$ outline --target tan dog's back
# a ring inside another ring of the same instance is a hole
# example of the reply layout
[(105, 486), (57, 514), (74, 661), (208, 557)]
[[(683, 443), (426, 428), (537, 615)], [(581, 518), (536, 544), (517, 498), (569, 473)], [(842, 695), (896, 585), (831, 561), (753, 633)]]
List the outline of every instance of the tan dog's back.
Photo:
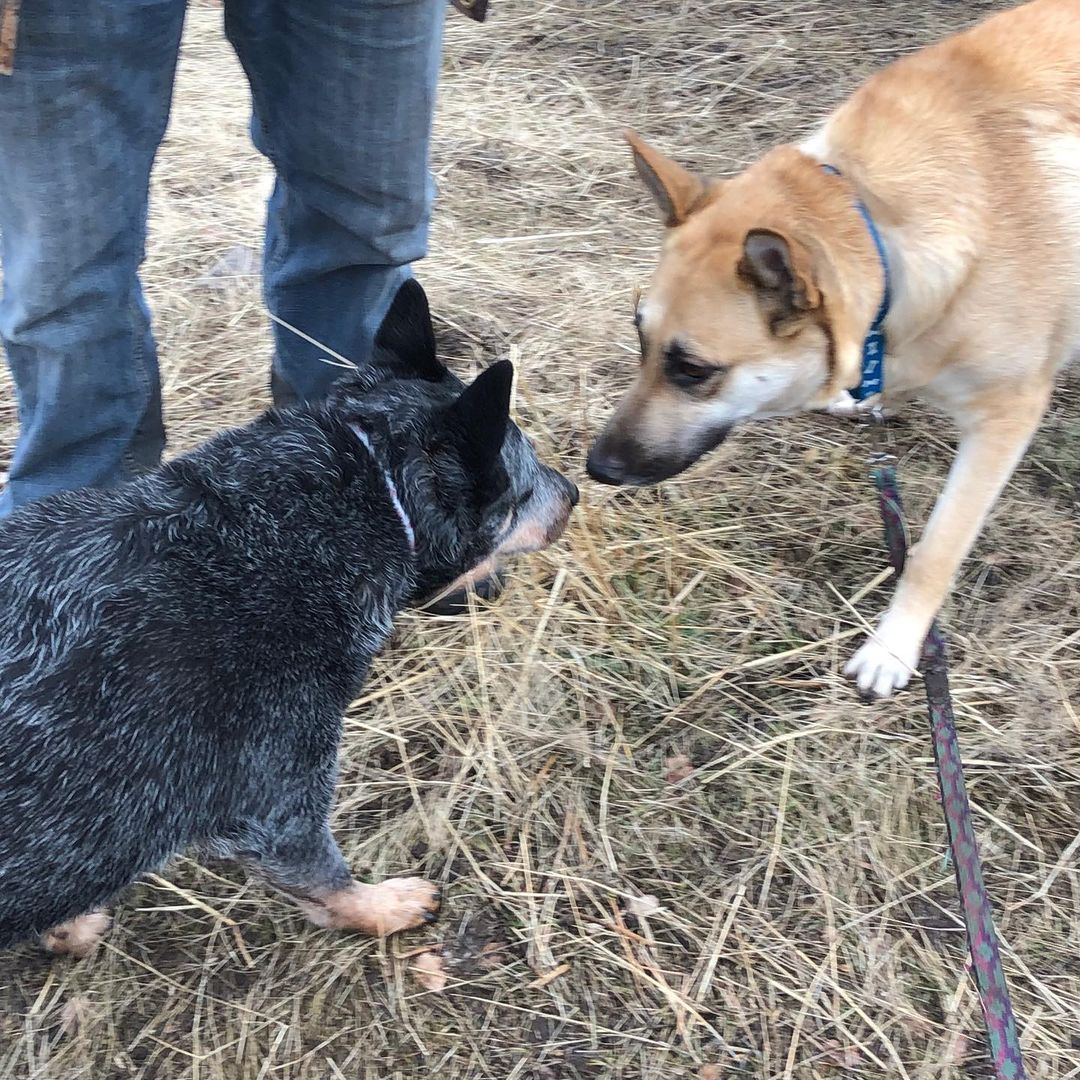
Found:
[[(905, 278), (895, 313), (894, 350), (918, 342), (922, 354), (946, 352), (959, 320), (969, 334), (974, 312), (1002, 312), (1020, 281), (1028, 291), (1026, 315), (1047, 324), (1064, 318), (1072, 324), (1066, 334), (1080, 348), (1080, 321), (1069, 320), (1063, 308), (1080, 309), (1080, 4), (1070, 0), (1036, 0), (896, 62), (875, 75), (832, 115), (820, 135), (804, 147), (819, 159), (834, 159), (862, 192), (883, 228), (905, 249)], [(947, 309), (955, 316), (941, 323)], [(935, 340), (918, 340), (929, 331)]]

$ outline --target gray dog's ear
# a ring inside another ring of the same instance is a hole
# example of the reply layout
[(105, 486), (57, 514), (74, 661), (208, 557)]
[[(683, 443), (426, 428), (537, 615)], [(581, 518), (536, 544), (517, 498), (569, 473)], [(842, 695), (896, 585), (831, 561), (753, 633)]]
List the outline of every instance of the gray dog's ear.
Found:
[(464, 463), (474, 475), (484, 475), (494, 468), (505, 440), (509, 421), (509, 410), (514, 371), (512, 363), (507, 359), (496, 363), (484, 370), (462, 393), (449, 409), (450, 419)]
[(395, 359), (407, 366), (411, 374), (429, 381), (442, 381), (448, 370), (439, 362), (436, 352), (436, 344), (429, 306), (425, 291), (415, 279), (409, 278), (400, 286), (376, 335), (375, 346), (377, 350), (392, 354)]

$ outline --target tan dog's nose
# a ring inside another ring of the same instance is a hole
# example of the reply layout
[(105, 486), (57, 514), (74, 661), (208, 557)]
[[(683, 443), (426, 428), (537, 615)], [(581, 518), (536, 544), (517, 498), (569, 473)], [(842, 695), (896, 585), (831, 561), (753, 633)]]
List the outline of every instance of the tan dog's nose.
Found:
[(596, 481), (607, 484), (618, 485), (625, 482), (626, 470), (626, 463), (610, 442), (602, 436), (592, 446), (587, 456), (586, 469), (589, 476)]

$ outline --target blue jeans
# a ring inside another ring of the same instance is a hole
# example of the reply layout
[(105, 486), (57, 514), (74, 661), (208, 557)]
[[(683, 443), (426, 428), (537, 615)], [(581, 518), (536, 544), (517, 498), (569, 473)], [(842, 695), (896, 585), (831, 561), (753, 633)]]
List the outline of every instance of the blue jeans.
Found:
[[(21, 7), (13, 76), (0, 76), (0, 263), (3, 269), (0, 332), (16, 387), (20, 428), (7, 486), (0, 494), (0, 517), (20, 505), (58, 490), (114, 484), (158, 463), (165, 443), (156, 352), (137, 270), (144, 256), (149, 172), (167, 122), (185, 7), (182, 0), (32, 0)], [(369, 357), (376, 329), (412, 262), (425, 254), (432, 195), (428, 153), (446, 0), (224, 0), (225, 29), (250, 81), (253, 103), (252, 138), (276, 169), (277, 181), (268, 205), (263, 284), (269, 310), (344, 356), (361, 363)], [(341, 370), (320, 362), (321, 351), (275, 324), (274, 393), (279, 403), (319, 397)]]

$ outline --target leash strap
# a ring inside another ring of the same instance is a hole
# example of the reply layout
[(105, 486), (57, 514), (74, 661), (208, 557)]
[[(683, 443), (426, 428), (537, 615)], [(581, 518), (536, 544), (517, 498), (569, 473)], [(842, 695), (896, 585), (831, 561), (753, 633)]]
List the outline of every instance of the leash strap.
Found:
[[(862, 201), (856, 198), (855, 205), (875, 245), (882, 270), (884, 282), (882, 300), (870, 329), (863, 342), (861, 377), (859, 385), (849, 392), (858, 403), (884, 391), (884, 364), (886, 340), (884, 330), (884, 324), (891, 308), (892, 296), (892, 275), (886, 248), (872, 216)], [(842, 177), (842, 173), (834, 166), (824, 163), (821, 168), (831, 175)]]
[(0, 0), (0, 76), (12, 76), (14, 69), (20, 0)]
[[(928, 703), (935, 760), (950, 847), (972, 963), (989, 1038), (991, 1056), (997, 1080), (1027, 1080), (993, 920), (992, 909), (985, 886), (966, 788), (949, 687), (945, 640), (935, 620), (924, 643), (920, 663)], [(903, 570), (907, 552), (906, 531), (895, 469), (891, 463), (875, 465), (872, 476), (878, 495), (889, 559), (898, 574)]]
[[(928, 704), (934, 754), (946, 826), (972, 964), (989, 1039), (991, 1056), (997, 1080), (1027, 1080), (1006, 981), (1003, 971), (990, 901), (985, 887), (964, 777), (948, 678), (945, 640), (935, 619), (924, 642), (920, 662)], [(871, 456), (873, 482), (877, 490), (889, 559), (898, 576), (904, 569), (907, 553), (907, 536), (893, 455), (889, 451), (881, 407), (872, 410), (875, 449)], [(890, 265), (880, 233), (861, 199), (855, 203), (875, 244), (884, 275), (883, 299), (863, 346), (862, 380), (851, 396), (860, 401), (884, 390), (885, 320), (890, 309), (892, 288)], [(840, 171), (830, 165), (822, 165), (829, 174), (840, 176)]]

